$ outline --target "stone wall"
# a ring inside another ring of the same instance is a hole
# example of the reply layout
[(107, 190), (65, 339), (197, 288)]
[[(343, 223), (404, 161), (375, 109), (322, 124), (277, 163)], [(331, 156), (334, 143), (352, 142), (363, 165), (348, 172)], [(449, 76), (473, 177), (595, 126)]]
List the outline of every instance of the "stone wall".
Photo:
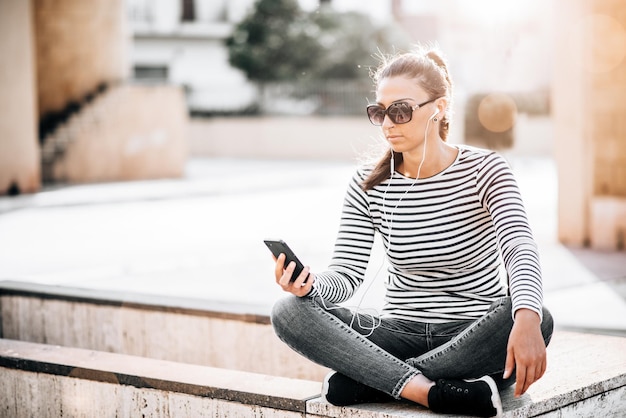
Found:
[(33, 16), (36, 40), (38, 107), (40, 116), (61, 110), (71, 101), (79, 102), (102, 83), (115, 83), (127, 78), (129, 71), (127, 53), (130, 37), (126, 25), (126, 12), (124, 0), (32, 0), (34, 11)]
[(320, 382), (304, 381), (137, 357), (57, 346), (36, 344), (0, 339), (0, 374), (2, 381), (0, 388), (0, 416), (9, 418), (106, 417), (154, 417), (171, 418), (224, 417), (295, 418), (305, 416), (306, 400), (319, 395)]
[(187, 114), (182, 89), (170, 86), (140, 86), (124, 85), (107, 90), (52, 133), (44, 142), (42, 152), (44, 179), (48, 181), (78, 183), (174, 177), (179, 177), (183, 174), (187, 156)]
[(375, 156), (379, 157), (387, 146), (380, 129), (368, 122), (366, 116), (356, 117), (284, 117), (280, 116), (274, 117), (228, 117), (194, 118), (189, 125), (189, 137), (190, 153), (197, 157), (206, 157), (288, 159), (320, 159), (353, 161)]
[[(30, 343), (9, 339), (0, 339), (0, 416), (13, 418), (70, 416), (75, 417), (199, 417), (332, 418), (342, 417), (377, 418), (433, 418), (433, 413), (409, 401), (334, 407), (319, 396), (321, 389), (320, 382), (249, 373), (62, 346)], [(505, 417), (575, 417), (622, 418), (626, 412), (626, 364), (623, 356), (626, 338), (556, 332), (548, 349), (548, 368), (545, 375), (520, 397), (513, 397), (513, 387), (500, 392)]]
[(143, 296), (99, 291), (79, 291), (75, 289), (33, 285), (30, 292), (28, 284), (13, 286), (2, 283), (5, 289), (0, 288), (0, 337), (25, 341), (81, 348), (186, 363), (293, 378), (321, 381), (328, 370), (305, 359), (290, 349), (276, 337), (266, 315), (255, 314), (253, 306), (228, 307), (232, 312), (223, 311), (225, 307), (208, 301), (197, 301), (181, 298), (148, 298)]

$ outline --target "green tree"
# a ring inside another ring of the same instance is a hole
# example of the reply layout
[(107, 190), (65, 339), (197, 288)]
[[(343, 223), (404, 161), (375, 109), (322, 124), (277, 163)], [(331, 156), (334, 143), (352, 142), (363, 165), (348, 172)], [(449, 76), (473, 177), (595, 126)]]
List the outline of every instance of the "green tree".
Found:
[[(333, 114), (354, 111), (371, 89), (369, 81), (370, 68), (377, 65), (377, 56), (380, 52), (388, 53), (397, 47), (401, 49), (408, 44), (400, 31), (392, 27), (381, 28), (375, 26), (367, 16), (359, 13), (338, 13), (330, 5), (323, 5), (313, 12), (307, 13), (300, 9), (297, 0), (258, 0), (251, 11), (236, 27), (226, 42), (229, 52), (229, 60), (231, 65), (242, 70), (250, 80), (256, 83), (261, 90), (255, 108), (262, 110), (276, 104), (276, 97), (301, 103), (307, 107), (316, 106), (318, 111)], [(337, 83), (325, 83), (328, 88), (321, 88), (321, 81), (340, 80), (339, 88), (333, 88)], [(269, 88), (273, 82), (279, 82), (278, 90)]]
[(354, 12), (338, 13), (326, 6), (312, 16), (316, 24), (320, 29), (320, 35), (318, 39), (323, 48), (323, 58), (317, 62), (313, 77), (320, 79), (361, 79), (369, 77), (369, 69), (377, 64), (376, 54), (380, 51), (389, 51), (392, 47), (393, 43), (389, 37), (391, 33), (389, 28), (377, 28), (365, 14)]
[(307, 74), (316, 64), (323, 54), (323, 49), (317, 39), (319, 35), (319, 27), (310, 17), (308, 13), (301, 10), (296, 0), (259, 0), (255, 5), (253, 11), (245, 17), (243, 21), (238, 24), (233, 33), (226, 41), (229, 51), (229, 60), (231, 65), (244, 71), (248, 79), (261, 83), (270, 81), (293, 80), (303, 73)]

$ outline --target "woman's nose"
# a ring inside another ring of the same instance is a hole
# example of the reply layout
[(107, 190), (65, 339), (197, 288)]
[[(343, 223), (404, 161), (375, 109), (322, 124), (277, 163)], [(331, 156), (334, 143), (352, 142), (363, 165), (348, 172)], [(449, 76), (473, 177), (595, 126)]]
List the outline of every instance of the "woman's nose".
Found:
[(385, 114), (384, 117), (383, 121), (381, 126), (384, 128), (387, 127), (387, 128), (395, 126), (387, 114)]

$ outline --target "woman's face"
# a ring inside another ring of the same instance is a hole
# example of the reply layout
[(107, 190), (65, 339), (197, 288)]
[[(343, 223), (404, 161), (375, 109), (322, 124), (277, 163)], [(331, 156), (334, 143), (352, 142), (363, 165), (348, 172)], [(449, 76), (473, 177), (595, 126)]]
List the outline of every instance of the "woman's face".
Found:
[[(385, 117), (381, 127), (384, 135), (392, 148), (395, 152), (408, 152), (420, 150), (423, 143), (425, 130), (428, 119), (432, 117), (433, 113), (437, 110), (436, 104), (432, 102), (416, 109), (412, 113), (412, 119), (407, 123), (400, 124), (392, 122), (388, 115)], [(415, 80), (400, 76), (386, 78), (379, 81), (377, 91), (377, 104), (387, 109), (391, 104), (402, 101), (409, 103), (411, 107), (434, 98), (428, 96), (425, 90), (421, 88)]]

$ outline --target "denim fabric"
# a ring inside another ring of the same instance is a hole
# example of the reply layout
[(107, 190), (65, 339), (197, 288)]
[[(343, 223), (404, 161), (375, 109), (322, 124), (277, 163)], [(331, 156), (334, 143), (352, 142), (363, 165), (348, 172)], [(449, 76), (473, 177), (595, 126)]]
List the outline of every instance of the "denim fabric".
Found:
[[(511, 301), (509, 297), (498, 299), (484, 316), (474, 321), (460, 321), (438, 324), (374, 317), (362, 314), (355, 316), (349, 309), (321, 301), (320, 296), (299, 298), (294, 296), (289, 296), (275, 303), (272, 313), (272, 323), (277, 336), (294, 350), (314, 362), (339, 372), (361, 383), (398, 398), (403, 388), (415, 375), (422, 373), (432, 380), (440, 378), (475, 378), (487, 375), (493, 376), (501, 389), (515, 382), (513, 377), (504, 382), (502, 376), (504, 369), (508, 339), (513, 323), (511, 316)], [(551, 314), (544, 308), (541, 329), (547, 345), (552, 335), (553, 324)]]

